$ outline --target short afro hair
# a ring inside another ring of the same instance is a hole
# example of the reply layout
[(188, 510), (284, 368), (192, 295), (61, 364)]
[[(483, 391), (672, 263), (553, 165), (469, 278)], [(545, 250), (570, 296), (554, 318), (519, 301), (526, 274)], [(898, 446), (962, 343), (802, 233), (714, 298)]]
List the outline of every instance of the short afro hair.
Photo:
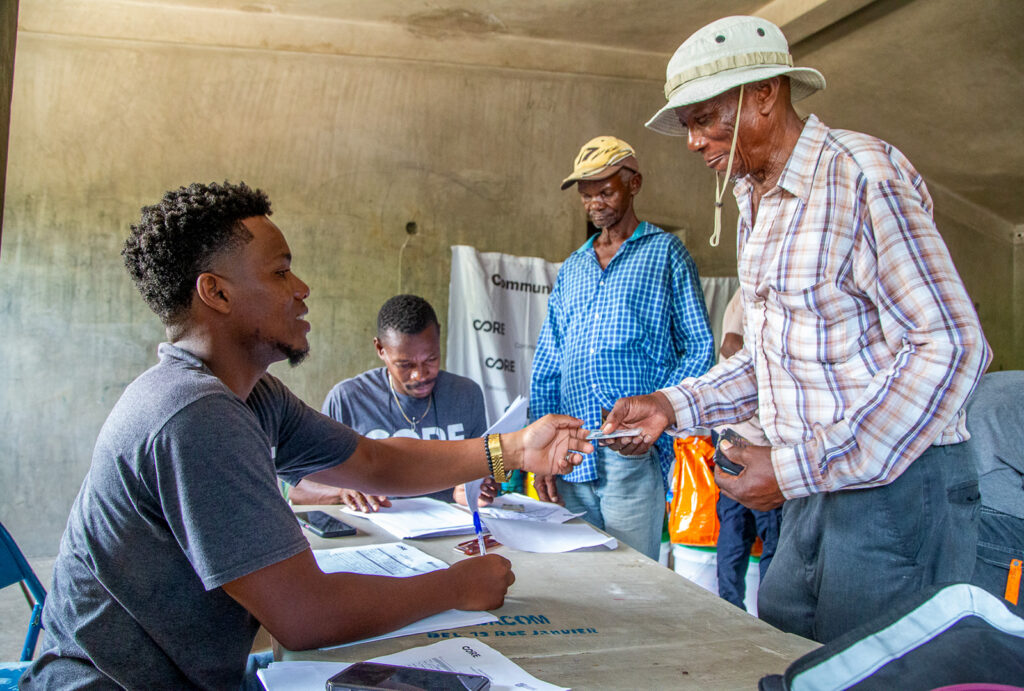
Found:
[(211, 260), (221, 252), (247, 243), (253, 237), (240, 221), (249, 217), (271, 215), (270, 203), (265, 193), (242, 184), (225, 183), (195, 184), (165, 193), (160, 203), (143, 208), (140, 222), (132, 227), (122, 252), (127, 269), (143, 298), (167, 327), (183, 322), (191, 303), (197, 277), (210, 269)]
[(383, 337), (386, 331), (393, 330), (399, 333), (410, 335), (420, 334), (432, 323), (440, 330), (440, 325), (435, 312), (431, 305), (421, 297), (408, 294), (401, 294), (393, 297), (386, 301), (378, 313), (377, 326), (377, 338)]

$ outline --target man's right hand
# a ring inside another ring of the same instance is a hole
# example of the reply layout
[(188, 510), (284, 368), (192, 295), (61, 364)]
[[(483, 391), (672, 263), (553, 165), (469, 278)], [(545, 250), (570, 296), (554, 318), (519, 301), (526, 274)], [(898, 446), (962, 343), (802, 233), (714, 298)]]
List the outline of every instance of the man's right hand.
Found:
[(506, 592), (516, 579), (509, 560), (497, 554), (488, 554), (461, 560), (453, 564), (448, 571), (455, 580), (452, 591), (457, 594), (459, 601), (455, 608), (467, 611), (493, 610), (502, 606)]
[(636, 455), (645, 453), (654, 443), (669, 425), (675, 421), (675, 413), (667, 397), (659, 391), (652, 394), (636, 396), (618, 399), (600, 430), (606, 434), (621, 428), (643, 429), (644, 435), (635, 437), (628, 437), (612, 440), (607, 443), (608, 447), (624, 455)]
[(390, 507), (391, 503), (386, 496), (372, 495), (366, 495), (356, 490), (337, 487), (312, 481), (308, 479), (303, 479), (289, 491), (288, 498), (291, 503), (297, 505), (331, 505), (342, 504), (352, 509), (366, 513), (378, 511), (382, 507)]
[(376, 512), (382, 507), (391, 507), (391, 502), (386, 496), (378, 495), (368, 495), (352, 489), (338, 488), (339, 503), (343, 504), (351, 509), (366, 513)]
[(558, 494), (556, 476), (552, 475), (540, 475), (534, 474), (534, 488), (540, 501), (559, 504), (564, 506), (564, 502)]

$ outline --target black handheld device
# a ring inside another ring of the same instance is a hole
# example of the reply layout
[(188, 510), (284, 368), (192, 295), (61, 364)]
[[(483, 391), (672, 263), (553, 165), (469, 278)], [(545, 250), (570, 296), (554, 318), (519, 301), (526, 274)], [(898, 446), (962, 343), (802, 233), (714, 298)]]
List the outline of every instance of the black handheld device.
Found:
[(327, 538), (354, 535), (358, 532), (354, 527), (325, 512), (316, 510), (305, 512), (296, 512), (295, 516), (302, 525), (318, 536)]
[(360, 691), (386, 689), (399, 689), (407, 691), (487, 691), (490, 687), (490, 680), (485, 676), (407, 667), (368, 662), (360, 662), (331, 677), (326, 683), (326, 691)]
[(726, 428), (719, 436), (719, 445), (716, 446), (714, 457), (714, 462), (726, 473), (732, 475), (739, 475), (746, 467), (729, 459), (722, 451), (720, 447), (721, 441), (727, 441), (735, 446), (740, 447), (750, 446), (750, 442), (730, 428)]

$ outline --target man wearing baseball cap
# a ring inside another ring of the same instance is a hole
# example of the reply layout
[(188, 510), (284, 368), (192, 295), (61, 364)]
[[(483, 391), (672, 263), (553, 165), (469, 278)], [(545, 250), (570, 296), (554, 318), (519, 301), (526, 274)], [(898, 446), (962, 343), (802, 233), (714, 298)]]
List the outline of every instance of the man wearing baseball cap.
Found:
[[(561, 184), (563, 190), (576, 185), (589, 220), (600, 230), (564, 261), (549, 299), (548, 310), (532, 363), (530, 405), (534, 419), (554, 411), (573, 412), (594, 430), (601, 424), (603, 410), (611, 409), (619, 397), (651, 392), (687, 377), (705, 373), (713, 360), (713, 341), (696, 267), (680, 239), (655, 226), (638, 220), (632, 204), (643, 183), (636, 155), (630, 144), (611, 136), (600, 136), (584, 144), (575, 160), (572, 172)], [(648, 445), (637, 454), (624, 455), (602, 446), (584, 459), (578, 471), (562, 477), (540, 477), (534, 482), (541, 499), (564, 502), (567, 508), (651, 558), (658, 558), (665, 511), (664, 476), (671, 461), (671, 448), (667, 454)]]
[[(737, 253), (744, 312), (745, 347), (706, 374), (646, 396), (618, 401), (605, 429), (642, 426), (649, 435), (668, 427), (716, 426), (743, 420), (757, 410), (770, 446), (721, 445), (727, 457), (745, 468), (735, 477), (715, 468), (720, 491), (753, 509), (768, 510), (785, 502), (779, 547), (759, 591), (759, 616), (781, 629), (826, 642), (888, 610), (895, 602), (930, 585), (970, 580), (974, 561), (978, 503), (977, 476), (967, 454), (964, 406), (992, 357), (971, 302), (934, 224), (931, 199), (922, 177), (899, 150), (867, 134), (827, 128), (814, 114), (802, 120), (791, 104), (826, 86), (817, 70), (793, 66), (787, 43), (778, 27), (757, 17), (726, 17), (699, 30), (682, 44), (667, 66), (666, 105), (646, 125), (658, 132), (687, 138), (688, 148), (732, 181), (739, 209)], [(725, 180), (715, 199), (718, 217)]]

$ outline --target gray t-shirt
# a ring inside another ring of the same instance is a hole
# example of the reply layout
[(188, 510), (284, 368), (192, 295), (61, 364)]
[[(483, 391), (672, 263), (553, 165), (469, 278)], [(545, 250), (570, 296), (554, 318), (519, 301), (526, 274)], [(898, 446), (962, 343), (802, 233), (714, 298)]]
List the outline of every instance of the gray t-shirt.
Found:
[[(349, 426), (364, 436), (374, 439), (393, 437), (451, 440), (482, 437), (487, 430), (486, 415), (482, 391), (478, 385), (470, 379), (440, 370), (431, 396), (423, 400), (391, 392), (386, 368), (380, 367), (342, 381), (330, 390), (322, 406), (323, 413)], [(447, 489), (427, 495), (445, 501), (452, 501), (452, 489)], [(417, 421), (412, 426), (405, 416)], [(401, 405), (401, 410), (396, 402), (396, 396)]]
[(193, 355), (168, 343), (160, 345), (160, 362), (129, 385), (109, 416), (98, 437), (91, 466), (73, 506), (54, 569), (53, 584), (44, 607), (43, 622), (46, 632), (42, 653), (22, 683), (30, 688), (104, 687), (229, 689), (239, 687), (259, 621), (220, 588), (223, 584), (300, 553), (310, 547), (277, 487), (275, 473), (297, 482), (304, 475), (340, 463), (353, 453), (359, 437), (351, 430), (308, 407), (273, 376), (264, 375), (244, 402)]

